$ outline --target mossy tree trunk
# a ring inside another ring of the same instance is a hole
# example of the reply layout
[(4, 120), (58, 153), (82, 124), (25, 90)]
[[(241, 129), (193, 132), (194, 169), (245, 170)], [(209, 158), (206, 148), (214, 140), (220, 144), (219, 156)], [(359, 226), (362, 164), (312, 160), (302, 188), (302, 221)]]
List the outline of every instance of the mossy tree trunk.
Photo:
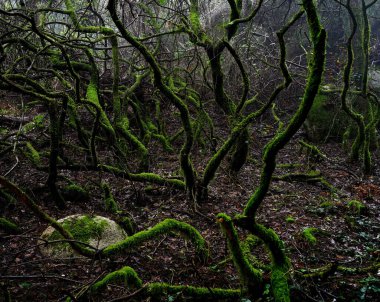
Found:
[(357, 18), (349, 0), (345, 3), (339, 3), (346, 8), (350, 16), (352, 25), (351, 32), (346, 42), (347, 56), (347, 62), (344, 69), (343, 88), (341, 95), (341, 103), (343, 109), (347, 114), (357, 125), (357, 134), (351, 148), (351, 158), (358, 161), (361, 156), (363, 159), (363, 171), (368, 174), (371, 173), (372, 166), (370, 146), (371, 136), (370, 134), (377, 123), (377, 114), (374, 114), (373, 107), (369, 102), (371, 98), (368, 95), (368, 81), (369, 47), (370, 29), (367, 12), (367, 9), (378, 1), (373, 1), (367, 5), (365, 0), (361, 0), (360, 20), (362, 20), (361, 45), (362, 58), (361, 63), (362, 68), (360, 93), (362, 97), (363, 106), (367, 112), (368, 122), (366, 123), (364, 113), (361, 113), (350, 107), (347, 100), (351, 83), (351, 74), (354, 64), (354, 39), (358, 26)]
[[(216, 102), (223, 111), (229, 118), (229, 122), (233, 125), (236, 121), (237, 108), (241, 109), (240, 105), (237, 107), (235, 103), (227, 94), (225, 90), (225, 76), (222, 70), (222, 66), (221, 62), (223, 53), (227, 46), (226, 43), (232, 39), (238, 30), (239, 24), (251, 21), (260, 9), (263, 2), (262, 0), (258, 2), (256, 8), (252, 10), (251, 14), (245, 18), (241, 18), (242, 1), (237, 1), (229, 0), (228, 2), (230, 9), (230, 16), (229, 23), (224, 26), (224, 35), (223, 39), (215, 41), (208, 37), (205, 32), (201, 27), (199, 12), (198, 0), (192, 0), (190, 10), (190, 28), (188, 29), (192, 42), (204, 48), (206, 52), (211, 70), (212, 76), (214, 97)], [(245, 163), (248, 155), (249, 139), (249, 132), (245, 127), (242, 132), (238, 140), (234, 142), (235, 146), (232, 156), (230, 167), (232, 171), (238, 172)], [(239, 67), (242, 72), (243, 81), (243, 85), (246, 86), (247, 76), (242, 69), (242, 63), (238, 62)], [(235, 60), (238, 56), (230, 44), (228, 49), (232, 49)], [(241, 102), (242, 105), (246, 101), (247, 93), (243, 93), (244, 98)]]
[(287, 275), (290, 265), (284, 251), (284, 247), (282, 242), (274, 231), (256, 223), (256, 214), (259, 207), (263, 202), (266, 195), (269, 189), (271, 181), (276, 165), (276, 157), (279, 151), (284, 147), (303, 124), (318, 92), (322, 79), (325, 61), (326, 37), (326, 33), (320, 23), (314, 1), (310, 0), (303, 0), (302, 4), (306, 14), (309, 27), (310, 37), (313, 44), (312, 56), (308, 63), (309, 69), (309, 73), (303, 97), (298, 109), (285, 128), (281, 128), (275, 136), (264, 148), (263, 163), (262, 173), (260, 179), (260, 184), (248, 201), (246, 206), (242, 215), (236, 217), (235, 223), (261, 239), (267, 247), (272, 257), (272, 267), (271, 280), (273, 289), (273, 293), (276, 301), (290, 301), (289, 291), (287, 283)]
[(190, 197), (193, 198), (195, 193), (196, 177), (196, 173), (191, 163), (190, 155), (194, 140), (193, 131), (188, 108), (181, 98), (174, 93), (172, 89), (165, 84), (163, 74), (159, 64), (153, 54), (136, 38), (129, 32), (127, 30), (122, 23), (117, 14), (116, 4), (119, 2), (116, 0), (109, 0), (107, 7), (113, 21), (119, 30), (123, 38), (131, 44), (144, 58), (152, 70), (155, 84), (162, 94), (170, 100), (180, 113), (180, 117), (183, 125), (186, 136), (185, 141), (180, 152), (180, 165), (184, 175), (187, 190)]
[(48, 105), (48, 109), (50, 120), (50, 144), (49, 167), (49, 173), (47, 181), (47, 185), (50, 191), (52, 197), (55, 202), (60, 209), (62, 209), (66, 206), (63, 198), (58, 190), (56, 182), (57, 182), (58, 170), (57, 171), (58, 158), (61, 153), (60, 147), (61, 139), (61, 132), (58, 114), (58, 104), (53, 102)]

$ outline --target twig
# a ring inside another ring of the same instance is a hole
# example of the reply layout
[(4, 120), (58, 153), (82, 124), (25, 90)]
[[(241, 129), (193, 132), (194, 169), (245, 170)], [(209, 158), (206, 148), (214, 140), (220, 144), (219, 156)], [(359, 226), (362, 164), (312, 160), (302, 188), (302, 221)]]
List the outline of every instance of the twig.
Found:
[(68, 278), (56, 275), (22, 275), (24, 276), (18, 275), (0, 275), (0, 279), (41, 279), (58, 279), (71, 282), (78, 283), (82, 283), (82, 282)]
[(122, 301), (126, 301), (131, 298), (135, 296), (144, 290), (149, 286), (147, 284), (145, 285), (139, 289), (135, 291), (130, 294), (119, 297), (108, 301), (109, 302)]

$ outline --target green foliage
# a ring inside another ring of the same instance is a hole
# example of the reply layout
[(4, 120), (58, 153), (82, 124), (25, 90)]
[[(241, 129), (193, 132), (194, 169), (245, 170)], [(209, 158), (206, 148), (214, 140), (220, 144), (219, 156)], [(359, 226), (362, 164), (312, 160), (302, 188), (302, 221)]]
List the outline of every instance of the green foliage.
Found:
[(189, 18), (189, 19), (193, 28), (195, 32), (198, 32), (201, 28), (201, 26), (199, 14), (195, 7), (190, 11)]
[(35, 129), (42, 128), (44, 124), (43, 123), (44, 118), (45, 120), (45, 115), (43, 114), (39, 114), (35, 116), (34, 117), (32, 121), (28, 123), (23, 126), (21, 131), (24, 133), (27, 133)]
[(291, 216), (287, 216), (285, 220), (287, 223), (293, 223), (297, 220), (295, 218)]
[(126, 266), (116, 271), (112, 272), (108, 274), (101, 280), (92, 285), (90, 290), (92, 294), (100, 291), (104, 289), (108, 284), (113, 283), (121, 283), (121, 286), (127, 286), (130, 288), (141, 288), (142, 286), (142, 282), (135, 271), (135, 270), (128, 266)]
[(305, 239), (306, 241), (312, 245), (315, 245), (317, 242), (317, 238), (314, 236), (315, 234), (320, 232), (320, 230), (316, 228), (311, 227), (307, 227), (302, 231), (302, 235)]
[(353, 212), (357, 214), (363, 214), (363, 212), (365, 212), (367, 208), (366, 207), (361, 201), (357, 200), (352, 200), (348, 202), (347, 207)]

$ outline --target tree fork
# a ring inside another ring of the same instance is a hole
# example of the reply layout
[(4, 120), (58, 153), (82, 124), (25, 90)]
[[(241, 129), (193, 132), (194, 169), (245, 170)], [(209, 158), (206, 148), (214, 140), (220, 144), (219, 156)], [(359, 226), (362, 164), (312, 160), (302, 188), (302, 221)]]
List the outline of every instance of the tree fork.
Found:
[(157, 61), (147, 48), (127, 31), (120, 20), (117, 14), (116, 4), (118, 3), (118, 0), (108, 0), (107, 8), (111, 15), (113, 21), (123, 37), (127, 41), (137, 50), (139, 51), (153, 70), (154, 80), (155, 84), (162, 94), (168, 98), (176, 107), (179, 111), (186, 135), (186, 139), (180, 152), (180, 164), (183, 171), (186, 185), (189, 197), (193, 199), (195, 194), (196, 174), (191, 162), (190, 155), (194, 140), (192, 127), (188, 108), (184, 102), (164, 83), (162, 71)]
[(314, 99), (318, 92), (322, 79), (325, 61), (326, 35), (326, 31), (321, 27), (315, 6), (312, 0), (303, 0), (303, 7), (306, 13), (311, 37), (313, 44), (313, 55), (308, 64), (309, 68), (309, 74), (303, 97), (298, 109), (291, 119), (289, 123), (284, 130), (280, 131), (264, 148), (263, 161), (264, 165), (260, 179), (260, 184), (249, 200), (244, 211), (244, 214), (251, 217), (255, 216), (257, 210), (269, 189), (270, 184), (276, 165), (276, 157), (278, 153), (289, 141), (302, 125), (306, 118), (308, 113), (312, 106)]

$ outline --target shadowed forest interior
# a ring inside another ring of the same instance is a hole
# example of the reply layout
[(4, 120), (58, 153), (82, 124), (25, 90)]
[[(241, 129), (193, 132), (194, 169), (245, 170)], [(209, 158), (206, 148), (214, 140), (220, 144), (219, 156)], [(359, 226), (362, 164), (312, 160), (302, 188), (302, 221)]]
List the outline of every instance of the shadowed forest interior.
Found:
[(380, 167), (379, 163), (380, 79), (380, 0), (208, 0), (0, 0), (0, 301), (295, 301), (377, 301), (380, 293)]

